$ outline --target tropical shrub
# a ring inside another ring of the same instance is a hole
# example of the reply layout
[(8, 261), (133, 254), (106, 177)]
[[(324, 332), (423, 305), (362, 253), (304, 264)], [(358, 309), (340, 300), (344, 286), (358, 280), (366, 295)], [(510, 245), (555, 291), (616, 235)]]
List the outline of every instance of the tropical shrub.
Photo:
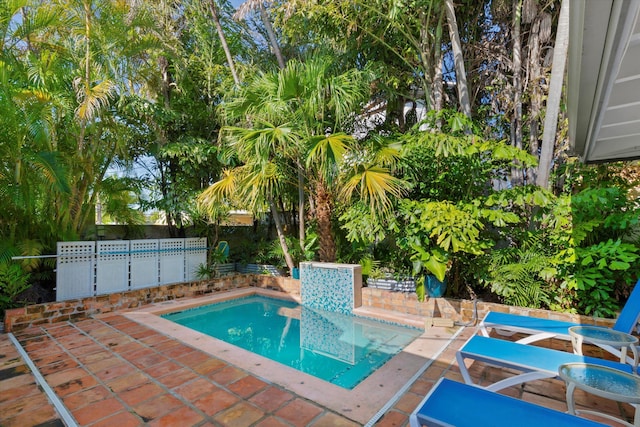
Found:
[(7, 309), (13, 308), (21, 304), (16, 299), (19, 295), (30, 287), (29, 281), (30, 275), (18, 264), (6, 262), (0, 262), (0, 316), (4, 316), (4, 311)]

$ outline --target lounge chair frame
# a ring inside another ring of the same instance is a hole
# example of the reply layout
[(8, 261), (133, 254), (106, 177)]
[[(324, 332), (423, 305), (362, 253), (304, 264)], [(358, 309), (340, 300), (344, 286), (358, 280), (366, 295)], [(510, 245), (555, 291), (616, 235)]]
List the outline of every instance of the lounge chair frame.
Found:
[(569, 426), (600, 427), (604, 425), (597, 422), (547, 408), (511, 397), (491, 392), (480, 388), (444, 378), (441, 378), (425, 397), (410, 416), (410, 427), (420, 427), (424, 425), (431, 427), (484, 427), (502, 425), (512, 425), (517, 423), (519, 427), (540, 426)]
[[(568, 329), (573, 326), (578, 326), (583, 324), (531, 317), (508, 313), (488, 312), (477, 328), (484, 337), (490, 337), (490, 329), (495, 329), (500, 335), (512, 335), (516, 333), (528, 334), (517, 342), (523, 344), (529, 344), (549, 338), (557, 338), (567, 340), (571, 340)], [(629, 334), (636, 328), (640, 333), (640, 281), (639, 279), (614, 325), (611, 329)], [(597, 345), (602, 349), (620, 358), (622, 354), (619, 348), (606, 345)], [(627, 363), (634, 365), (634, 359), (632, 354), (626, 358)]]
[(513, 386), (540, 379), (558, 378), (558, 370), (560, 365), (568, 363), (589, 363), (606, 366), (633, 374), (633, 367), (627, 364), (570, 353), (537, 346), (530, 346), (515, 342), (477, 335), (473, 335), (456, 354), (456, 358), (465, 383), (476, 386), (464, 361), (468, 359), (483, 362), (495, 366), (512, 369), (523, 373), (499, 381), (483, 388), (492, 391), (498, 391)]

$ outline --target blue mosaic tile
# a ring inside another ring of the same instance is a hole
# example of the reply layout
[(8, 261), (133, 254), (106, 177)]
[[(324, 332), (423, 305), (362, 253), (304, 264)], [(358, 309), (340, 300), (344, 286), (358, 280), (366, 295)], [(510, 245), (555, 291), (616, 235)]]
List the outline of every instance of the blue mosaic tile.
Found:
[(315, 309), (346, 314), (351, 314), (354, 307), (354, 265), (344, 264), (335, 264), (306, 262), (300, 264), (301, 295), (302, 305)]

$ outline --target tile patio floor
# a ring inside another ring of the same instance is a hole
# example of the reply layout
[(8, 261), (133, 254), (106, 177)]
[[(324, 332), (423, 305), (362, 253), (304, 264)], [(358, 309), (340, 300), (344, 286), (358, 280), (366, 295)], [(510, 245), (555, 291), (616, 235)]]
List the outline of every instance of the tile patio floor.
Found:
[[(163, 426), (348, 427), (361, 425), (338, 413), (261, 379), (245, 371), (118, 314), (111, 314), (75, 322), (43, 326), (18, 332), (15, 336), (48, 384), (79, 426)], [(0, 334), (0, 426), (63, 426), (62, 417), (57, 413), (7, 334)], [(468, 326), (456, 338), (374, 425), (379, 427), (408, 425), (408, 416), (440, 376), (462, 381), (455, 359), (455, 352), (476, 330)], [(505, 393), (534, 403), (565, 411), (564, 383), (557, 380), (545, 380), (507, 389)], [(582, 394), (575, 394), (578, 405), (595, 408), (617, 415), (634, 416), (632, 407), (619, 407), (614, 403)], [(509, 373), (476, 362), (470, 371), (481, 382), (494, 381)], [(547, 343), (555, 347), (569, 345), (561, 340)]]

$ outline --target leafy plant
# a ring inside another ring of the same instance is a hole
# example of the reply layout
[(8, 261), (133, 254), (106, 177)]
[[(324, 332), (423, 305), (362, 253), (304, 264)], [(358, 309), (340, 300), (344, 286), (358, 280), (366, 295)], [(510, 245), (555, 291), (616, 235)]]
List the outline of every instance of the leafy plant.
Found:
[(4, 315), (4, 310), (18, 306), (19, 306), (19, 302), (15, 298), (30, 287), (29, 281), (30, 274), (24, 271), (20, 265), (7, 262), (0, 262), (0, 314)]
[(530, 233), (528, 238), (518, 247), (509, 247), (490, 251), (488, 267), (488, 278), (484, 281), (496, 295), (500, 296), (506, 304), (527, 307), (539, 308), (549, 304), (550, 296), (549, 282), (556, 271), (551, 251), (545, 245), (540, 233)]

